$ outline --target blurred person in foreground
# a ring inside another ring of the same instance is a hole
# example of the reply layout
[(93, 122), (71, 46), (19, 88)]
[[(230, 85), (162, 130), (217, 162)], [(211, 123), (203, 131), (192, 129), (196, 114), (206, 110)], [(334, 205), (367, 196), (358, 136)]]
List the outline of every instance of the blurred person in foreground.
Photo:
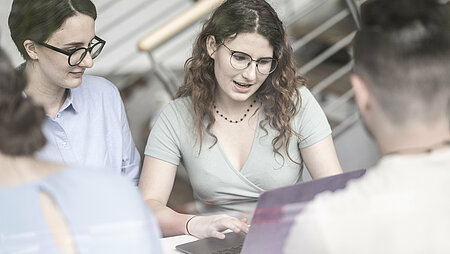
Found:
[(22, 95), (26, 84), (25, 77), (14, 69), (0, 47), (0, 253), (37, 253), (41, 254), (74, 253), (96, 254), (101, 253), (162, 253), (159, 241), (160, 232), (156, 221), (133, 184), (118, 175), (106, 175), (98, 169), (79, 167), (70, 167), (41, 160), (34, 158), (34, 153), (43, 147), (47, 141), (40, 127), (45, 120), (45, 114), (42, 107), (35, 106), (31, 99)]
[(321, 194), (298, 215), (285, 245), (285, 253), (450, 253), (450, 152), (449, 116), (450, 86), (450, 9), (448, 3), (429, 0), (377, 0), (365, 2), (361, 7), (362, 27), (356, 36), (354, 46), (355, 68), (351, 80), (355, 92), (356, 102), (368, 130), (377, 142), (382, 158), (376, 166), (370, 169), (363, 178), (352, 182), (342, 191)]

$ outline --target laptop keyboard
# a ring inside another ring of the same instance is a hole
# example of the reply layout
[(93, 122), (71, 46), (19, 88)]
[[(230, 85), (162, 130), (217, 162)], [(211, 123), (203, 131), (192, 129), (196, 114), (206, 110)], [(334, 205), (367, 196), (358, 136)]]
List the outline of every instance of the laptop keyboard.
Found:
[(240, 254), (241, 251), (243, 246), (243, 243), (242, 243), (239, 245), (235, 246), (224, 249), (219, 250), (212, 253), (213, 254)]

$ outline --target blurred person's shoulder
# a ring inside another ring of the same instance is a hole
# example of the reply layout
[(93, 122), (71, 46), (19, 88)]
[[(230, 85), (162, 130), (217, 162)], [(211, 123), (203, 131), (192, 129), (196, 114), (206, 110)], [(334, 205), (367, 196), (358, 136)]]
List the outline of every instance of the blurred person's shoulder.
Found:
[(109, 173), (103, 169), (82, 167), (69, 167), (46, 179), (43, 187), (49, 189), (64, 213), (67, 217), (74, 234), (79, 235), (85, 234), (89, 240), (77, 242), (81, 246), (91, 245), (101, 252), (92, 253), (127, 253), (131, 248), (137, 253), (162, 253), (159, 239), (161, 235), (156, 219), (149, 208), (144, 202), (138, 190), (131, 181), (120, 175)]
[[(405, 201), (402, 205), (421, 206), (412, 200), (431, 200), (425, 196), (434, 197), (444, 196), (442, 194), (443, 187), (450, 192), (450, 186), (447, 184), (450, 179), (450, 149), (443, 149), (435, 152), (416, 155), (407, 155), (395, 154), (383, 157), (374, 167), (368, 169), (366, 174), (361, 178), (350, 181), (346, 187), (333, 193), (329, 192), (319, 194), (317, 198), (311, 203), (311, 207), (323, 209), (336, 214), (340, 213), (344, 214), (349, 213), (357, 214), (357, 208), (361, 212), (365, 211), (370, 215), (376, 203), (376, 209), (391, 210), (391, 212), (398, 210), (394, 204)], [(412, 188), (412, 186), (420, 187), (421, 188)], [(446, 202), (450, 205), (450, 201)]]
[(45, 183), (57, 190), (69, 200), (73, 200), (78, 202), (89, 203), (97, 207), (102, 204), (106, 210), (115, 207), (124, 210), (128, 207), (140, 208), (145, 210), (145, 206), (137, 189), (132, 182), (123, 176), (115, 174), (106, 170), (98, 168), (74, 166), (62, 170), (46, 179)]
[[(414, 247), (421, 250), (427, 246), (415, 241), (416, 237), (442, 236), (443, 231), (448, 236), (450, 229), (436, 228), (439, 224), (449, 222), (448, 211), (450, 207), (450, 201), (445, 193), (450, 193), (450, 173), (448, 166), (450, 162), (450, 148), (428, 154), (406, 156), (402, 155), (394, 155), (386, 156), (375, 166), (367, 170), (366, 174), (361, 178), (350, 181), (344, 189), (333, 192), (325, 192), (318, 195), (296, 218), (292, 228), (286, 249), (297, 247), (301, 250), (320, 250), (320, 253), (351, 253), (360, 247), (372, 247), (376, 250), (376, 243), (383, 242), (389, 247), (395, 246), (389, 242), (395, 242), (398, 248)], [(435, 228), (425, 233), (412, 230), (412, 223), (418, 228)], [(348, 245), (342, 240), (353, 238), (357, 245)], [(300, 235), (311, 235), (300, 241)]]
[(86, 98), (97, 100), (101, 99), (102, 101), (115, 100), (121, 99), (120, 98), (119, 88), (110, 81), (105, 78), (98, 76), (84, 75), (82, 78), (82, 82), (80, 86), (76, 88), (72, 89), (72, 91), (76, 96), (80, 95)]

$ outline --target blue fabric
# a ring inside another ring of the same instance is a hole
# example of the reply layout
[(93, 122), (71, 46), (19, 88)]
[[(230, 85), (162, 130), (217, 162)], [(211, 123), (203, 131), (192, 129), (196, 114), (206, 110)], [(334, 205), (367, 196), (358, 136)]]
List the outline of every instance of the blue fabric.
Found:
[(49, 115), (43, 126), (43, 131), (47, 139), (47, 145), (36, 154), (37, 158), (67, 164), (112, 169), (114, 173), (125, 175), (137, 185), (140, 172), (140, 156), (133, 141), (124, 107), (118, 89), (110, 82), (100, 77), (84, 75), (81, 86), (70, 90), (66, 100), (54, 120)]
[(136, 189), (131, 183), (116, 175), (106, 175), (93, 169), (87, 170), (80, 168), (71, 168), (62, 171), (50, 177), (34, 183), (17, 186), (0, 190), (0, 253), (50, 253), (48, 254), (59, 253), (42, 214), (38, 196), (40, 191), (47, 193), (55, 202), (59, 210), (68, 223), (77, 250), (79, 254), (102, 253), (161, 253), (160, 238), (161, 234), (157, 226), (158, 224)]

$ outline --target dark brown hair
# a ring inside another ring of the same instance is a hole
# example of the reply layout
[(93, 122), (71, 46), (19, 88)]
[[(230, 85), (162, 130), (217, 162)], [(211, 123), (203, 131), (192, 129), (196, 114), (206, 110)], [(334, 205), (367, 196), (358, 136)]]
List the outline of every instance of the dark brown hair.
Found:
[(44, 108), (35, 106), (30, 99), (25, 97), (23, 93), (26, 83), (24, 75), (13, 68), (8, 58), (0, 47), (0, 152), (7, 155), (16, 156), (22, 156), (31, 155), (45, 145), (46, 140), (41, 130), (41, 125), (45, 118)]
[(14, 0), (11, 9), (8, 22), (12, 38), (17, 48), (26, 61), (30, 59), (23, 45), (24, 41), (28, 39), (35, 42), (46, 42), (53, 33), (69, 18), (79, 13), (87, 15), (91, 17), (95, 20), (97, 16), (96, 7), (90, 0)]
[(440, 3), (436, 0), (378, 0), (365, 2), (361, 7), (362, 28), (356, 35), (354, 45), (355, 72), (365, 80), (383, 111), (392, 123), (402, 124), (406, 121), (415, 120), (430, 122), (440, 118), (444, 114), (449, 115), (450, 90), (450, 3)]

